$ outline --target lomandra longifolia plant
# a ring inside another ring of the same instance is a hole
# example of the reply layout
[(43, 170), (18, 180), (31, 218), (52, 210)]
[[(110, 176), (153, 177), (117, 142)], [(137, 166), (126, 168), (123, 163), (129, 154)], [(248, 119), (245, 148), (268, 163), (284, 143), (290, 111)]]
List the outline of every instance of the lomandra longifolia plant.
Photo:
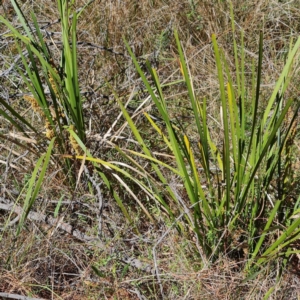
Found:
[[(20, 106), (16, 108), (11, 106), (6, 99), (0, 99), (0, 114), (25, 136), (32, 138), (32, 136), (28, 136), (28, 129), (36, 135), (39, 139), (48, 141), (49, 149), (57, 155), (51, 158), (61, 165), (67, 175), (71, 175), (70, 181), (73, 187), (75, 182), (74, 178), (82, 171), (72, 169), (74, 159), (81, 161), (81, 167), (89, 161), (114, 197), (128, 221), (132, 223), (131, 217), (113, 185), (113, 181), (118, 184), (132, 196), (150, 220), (154, 220), (149, 212), (132, 190), (129, 184), (124, 181), (124, 177), (132, 181), (152, 199), (161, 202), (171, 216), (172, 212), (159, 194), (155, 195), (145, 182), (153, 179), (144, 172), (144, 168), (132, 160), (132, 158), (116, 145), (110, 143), (109, 147), (115, 148), (131, 164), (115, 161), (109, 162), (93, 157), (86, 146), (86, 136), (82, 102), (80, 94), (77, 61), (77, 50), (76, 32), (77, 20), (84, 8), (95, 0), (91, 0), (81, 9), (74, 11), (75, 1), (57, 0), (62, 40), (61, 47), (55, 50), (60, 51), (59, 59), (52, 53), (44, 39), (44, 31), (39, 25), (35, 14), (31, 12), (31, 20), (27, 19), (15, 0), (11, 0), (22, 28), (17, 27), (0, 15), (0, 21), (10, 30), (6, 37), (14, 40), (23, 64), (16, 66), (23, 82), (24, 94), (23, 98), (31, 108), (32, 112), (40, 118), (26, 118), (22, 116), (24, 108)], [(28, 195), (28, 204), (29, 210), (25, 208), (28, 213), (32, 206), (38, 191), (31, 186)], [(38, 169), (34, 169), (31, 184), (38, 178)], [(37, 166), (43, 166), (42, 170), (47, 169), (47, 163), (42, 165), (41, 157)], [(36, 124), (40, 119), (43, 124)], [(39, 182), (43, 179), (39, 176)]]
[[(59, 154), (57, 162), (67, 176), (69, 184), (74, 185), (76, 173), (69, 158), (63, 158), (64, 153), (82, 154), (82, 151), (75, 139), (69, 133), (69, 129), (75, 131), (82, 142), (85, 142), (85, 126), (83, 117), (82, 102), (79, 89), (76, 46), (76, 29), (77, 19), (82, 10), (78, 14), (73, 8), (74, 1), (58, 0), (59, 19), (61, 27), (62, 45), (58, 61), (50, 50), (44, 39), (43, 33), (33, 12), (31, 14), (31, 20), (27, 19), (18, 5), (17, 1), (11, 0), (21, 26), (17, 27), (0, 15), (0, 22), (8, 28), (6, 38), (15, 42), (15, 48), (19, 53), (19, 59), (15, 61), (15, 67), (22, 80), (23, 98), (27, 105), (16, 105), (12, 106), (8, 99), (0, 98), (0, 113), (19, 133), (16, 140), (10, 139), (19, 146), (25, 147), (37, 154), (38, 158), (29, 181), (24, 187), (26, 191), (26, 196), (24, 200), (23, 211), (17, 231), (18, 236), (39, 192), (51, 158), (51, 153)], [(43, 148), (34, 148), (33, 144), (40, 144)], [(47, 149), (41, 144), (46, 144)]]
[[(142, 79), (165, 124), (167, 132), (147, 114), (147, 118), (159, 135), (163, 137), (167, 147), (176, 160), (176, 175), (180, 175), (181, 181), (190, 203), (185, 205), (168, 182), (162, 181), (171, 198), (182, 212), (186, 212), (186, 205), (191, 207), (193, 218), (187, 217), (188, 224), (194, 229), (199, 245), (207, 261), (212, 261), (218, 258), (220, 253), (227, 253), (233, 250), (234, 241), (238, 232), (243, 232), (243, 245), (245, 258), (248, 258), (247, 269), (254, 264), (258, 266), (279, 255), (286, 255), (289, 244), (299, 237), (300, 219), (291, 221), (290, 217), (296, 209), (297, 205), (290, 207), (288, 214), (283, 208), (287, 206), (284, 194), (291, 180), (290, 163), (281, 164), (292, 160), (289, 146), (295, 133), (295, 118), (300, 104), (296, 98), (286, 98), (285, 94), (294, 71), (296, 63), (294, 59), (300, 45), (300, 37), (291, 48), (286, 59), (286, 63), (264, 108), (260, 111), (263, 53), (263, 33), (259, 36), (258, 60), (252, 63), (251, 87), (247, 83), (245, 76), (245, 53), (242, 33), (240, 47), (236, 44), (234, 21), (232, 21), (233, 39), (236, 73), (232, 76), (224, 55), (218, 46), (215, 34), (212, 39), (219, 85), (222, 128), (222, 146), (218, 147), (217, 142), (212, 139), (207, 122), (207, 99), (198, 99), (195, 95), (192, 79), (177, 32), (175, 32), (181, 71), (191, 107), (193, 124), (198, 136), (197, 146), (192, 145), (187, 134), (172, 124), (164, 94), (155, 69), (148, 65), (154, 84), (149, 82), (138, 63), (128, 44), (127, 48)], [(160, 169), (160, 163), (155, 163), (153, 154), (145, 146), (141, 136), (126, 110), (122, 107), (125, 116), (142, 148), (144, 157), (148, 157), (156, 168)], [(272, 192), (269, 188), (272, 182), (277, 183), (277, 192)], [(138, 152), (134, 155), (142, 156)]]
[[(24, 89), (23, 98), (32, 109), (32, 111), (39, 117), (30, 122), (22, 116), (23, 111), (21, 106), (16, 108), (9, 105), (5, 99), (0, 99), (1, 106), (0, 113), (18, 130), (27, 135), (28, 128), (37, 135), (36, 139), (43, 140), (50, 140), (54, 137), (56, 138), (55, 147), (55, 151), (62, 154), (71, 151), (78, 153), (79, 149), (77, 144), (70, 137), (66, 129), (70, 127), (75, 131), (83, 142), (85, 141), (85, 128), (83, 116), (82, 103), (79, 87), (77, 63), (76, 42), (76, 27), (78, 15), (72, 8), (72, 1), (60, 0), (57, 1), (61, 26), (62, 44), (58, 61), (50, 50), (44, 39), (43, 33), (33, 12), (31, 14), (31, 20), (27, 19), (21, 10), (17, 2), (13, 0), (11, 2), (21, 24), (21, 28), (17, 28), (2, 16), (0, 16), (0, 22), (4, 24), (10, 31), (6, 38), (11, 37), (15, 42), (15, 46), (19, 53), (23, 66), (15, 64), (22, 79), (25, 84)], [(37, 124), (35, 123), (37, 119), (42, 121), (44, 129), (43, 134), (38, 134)], [(67, 173), (70, 167), (70, 162), (67, 158), (62, 164), (63, 167)]]

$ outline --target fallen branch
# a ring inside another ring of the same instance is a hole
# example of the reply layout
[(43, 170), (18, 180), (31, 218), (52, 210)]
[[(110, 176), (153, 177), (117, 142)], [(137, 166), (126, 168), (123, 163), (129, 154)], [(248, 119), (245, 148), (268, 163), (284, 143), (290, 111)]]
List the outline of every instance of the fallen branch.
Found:
[(41, 298), (33, 298), (29, 297), (16, 294), (12, 294), (3, 292), (0, 292), (0, 297), (11, 299), (24, 300), (44, 300)]
[[(79, 240), (84, 242), (91, 243), (97, 247), (104, 249), (106, 246), (98, 237), (94, 236), (89, 236), (85, 234), (71, 225), (62, 221), (62, 218), (54, 218), (51, 216), (47, 216), (41, 213), (31, 211), (26, 218), (33, 221), (42, 222), (54, 227), (58, 228), (68, 233)], [(146, 273), (155, 274), (156, 269), (147, 264), (142, 263), (141, 261), (133, 257), (129, 257), (126, 255), (117, 258), (118, 260)], [(10, 211), (19, 215), (8, 225), (13, 225), (18, 221), (21, 216), (23, 212), (23, 208), (17, 205), (11, 201), (0, 196), (0, 210)], [(1, 227), (0, 230), (4, 230)]]

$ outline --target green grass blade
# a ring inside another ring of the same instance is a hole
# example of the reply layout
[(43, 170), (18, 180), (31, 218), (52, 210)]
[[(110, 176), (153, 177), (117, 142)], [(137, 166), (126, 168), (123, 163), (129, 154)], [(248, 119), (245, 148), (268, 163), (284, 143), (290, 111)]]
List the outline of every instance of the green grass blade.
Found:
[(57, 218), (59, 213), (60, 208), (62, 204), (63, 198), (64, 200), (64, 195), (62, 195), (59, 200), (56, 206), (54, 213), (54, 218)]
[(235, 25), (233, 7), (232, 2), (230, 2), (230, 10), (231, 24), (233, 39), (234, 57), (235, 59), (236, 77), (238, 92), (239, 97), (241, 94), (242, 87), (241, 86), (241, 81), (240, 77), (241, 77), (240, 69), (238, 55), (237, 45), (235, 37)]
[[(262, 64), (263, 54), (263, 35), (261, 31), (260, 35), (259, 48), (259, 56), (257, 70), (256, 87), (255, 98), (253, 98), (252, 107), (253, 107), (252, 111), (253, 111), (251, 123), (251, 130), (250, 139), (247, 156), (246, 159), (246, 164), (248, 163), (248, 159), (250, 154), (251, 149), (253, 154), (254, 153), (256, 152), (254, 148), (253, 140), (255, 133), (257, 123), (257, 119), (258, 107), (260, 91), (261, 81)], [(253, 71), (253, 77), (255, 73)], [(253, 83), (253, 87), (254, 89), (254, 85)]]
[[(49, 146), (48, 147), (47, 153), (41, 156), (36, 164), (35, 168), (30, 179), (28, 189), (25, 200), (23, 208), (23, 212), (17, 229), (17, 236), (19, 235), (25, 221), (35, 201), (43, 180), (50, 160), (51, 154), (52, 149), (53, 149), (55, 138), (53, 138), (50, 142)], [(41, 170), (39, 174), (39, 172), (41, 166)]]
[(251, 173), (249, 180), (242, 194), (241, 199), (241, 203), (244, 203), (249, 189), (255, 176), (257, 171), (259, 168), (262, 161), (265, 157), (269, 148), (269, 147), (274, 140), (274, 138), (276, 135), (284, 119), (289, 108), (292, 104), (293, 103), (293, 99), (289, 99), (279, 118), (277, 122), (274, 126), (271, 133), (267, 135), (267, 139), (263, 145), (262, 144), (262, 149), (256, 162)]
[(284, 83), (291, 68), (292, 63), (297, 52), (300, 47), (300, 37), (299, 37), (296, 42), (294, 46), (289, 53), (288, 58), (281, 74), (276, 84), (268, 103), (263, 116), (262, 124), (264, 127), (266, 123), (271, 111), (271, 109), (281, 88)]
[(36, 32), (39, 42), (40, 45), (39, 45), (42, 50), (43, 54), (44, 54), (47, 61), (49, 61), (50, 57), (47, 46), (44, 40), (43, 36), (39, 27), (37, 19), (35, 14), (33, 13), (35, 12), (31, 12), (31, 16), (33, 21)]
[[(200, 141), (204, 155), (205, 161), (205, 165), (208, 167), (205, 171), (208, 177), (209, 171), (209, 154), (207, 136), (207, 131), (204, 131), (204, 129), (201, 123), (199, 111), (197, 103), (195, 96), (191, 78), (183, 51), (180, 42), (177, 31), (175, 31), (174, 34), (179, 54), (180, 64), (181, 70), (187, 87), (189, 98), (190, 101), (192, 106), (193, 112), (193, 116), (195, 119), (196, 124), (198, 132), (200, 139)], [(204, 114), (206, 114), (206, 110), (205, 109)]]
[(14, 9), (17, 14), (20, 21), (27, 35), (30, 39), (33, 43), (34, 42), (34, 38), (32, 34), (32, 31), (27, 20), (19, 6), (16, 0), (11, 0), (11, 4), (13, 5)]
[[(152, 160), (153, 156), (150, 151), (147, 147), (144, 141), (127, 111), (119, 99), (117, 99), (117, 100), (125, 118), (129, 125), (135, 137), (142, 149), (146, 156)], [(174, 201), (178, 202), (177, 201), (176, 197), (173, 192), (167, 184), (167, 181), (159, 169), (158, 164), (152, 162), (152, 166), (156, 173), (162, 184), (166, 185), (166, 188), (168, 192)], [(164, 202), (162, 202), (162, 203), (172, 216), (173, 215), (168, 205)]]
[(223, 122), (224, 137), (225, 141), (224, 146), (224, 167), (225, 183), (226, 185), (225, 190), (224, 199), (219, 207), (219, 215), (222, 211), (225, 204), (226, 211), (229, 211), (230, 195), (230, 186), (231, 182), (230, 167), (230, 157), (229, 134), (229, 127), (227, 113), (227, 109), (225, 91), (224, 78), (221, 63), (221, 58), (215, 35), (213, 35), (212, 38), (217, 68), (220, 90), (220, 94), (222, 106)]
[(35, 128), (28, 122), (15, 110), (9, 105), (7, 104), (5, 100), (0, 97), (0, 102), (5, 108), (5, 109), (9, 111), (13, 117), (9, 116), (4, 110), (0, 109), (0, 114), (14, 126), (22, 132), (28, 137), (27, 133), (23, 130), (25, 129), (21, 127), (21, 125), (16, 122), (15, 119), (19, 120), (20, 123), (26, 126), (35, 132), (37, 132)]

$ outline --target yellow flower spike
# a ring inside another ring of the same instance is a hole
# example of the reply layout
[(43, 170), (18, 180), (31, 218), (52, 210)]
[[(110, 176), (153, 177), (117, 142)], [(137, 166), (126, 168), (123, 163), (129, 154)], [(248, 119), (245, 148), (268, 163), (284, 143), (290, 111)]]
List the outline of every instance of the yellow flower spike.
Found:
[(46, 131), (45, 136), (50, 140), (55, 136), (55, 132), (52, 127), (50, 123), (47, 121), (46, 120), (45, 125)]
[[(81, 148), (78, 144), (75, 138), (70, 134), (69, 138), (72, 149), (75, 151), (76, 155), (82, 155), (82, 153), (83, 153)], [(70, 125), (69, 128), (70, 129), (75, 132), (75, 127), (74, 125)]]
[(52, 88), (56, 96), (58, 96), (57, 85), (56, 87), (55, 81), (49, 71), (48, 75), (49, 77), (49, 81)]
[(44, 117), (44, 113), (40, 107), (38, 103), (34, 97), (28, 95), (24, 95), (23, 98), (25, 100), (30, 103), (33, 110), (39, 114), (40, 114), (40, 116)]

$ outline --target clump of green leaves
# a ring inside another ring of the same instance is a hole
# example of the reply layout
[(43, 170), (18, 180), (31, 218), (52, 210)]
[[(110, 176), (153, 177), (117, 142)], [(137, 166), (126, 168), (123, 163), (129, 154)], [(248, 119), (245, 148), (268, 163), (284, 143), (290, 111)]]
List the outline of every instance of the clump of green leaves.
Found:
[[(62, 36), (62, 45), (60, 55), (60, 61), (56, 62), (54, 57), (45, 41), (37, 20), (35, 14), (31, 13), (32, 22), (28, 21), (16, 1), (11, 0), (23, 29), (17, 29), (7, 20), (0, 15), (0, 22), (4, 24), (9, 29), (14, 40), (23, 64), (23, 68), (17, 67), (19, 72), (26, 86), (26, 90), (24, 90), (24, 98), (31, 106), (35, 113), (39, 115), (44, 124), (45, 132), (44, 138), (50, 140), (54, 137), (56, 138), (55, 148), (58, 153), (66, 153), (73, 149), (76, 153), (76, 145), (71, 141), (67, 144), (68, 137), (65, 128), (71, 127), (75, 130), (82, 141), (85, 141), (85, 126), (83, 116), (82, 101), (79, 88), (77, 63), (76, 42), (76, 27), (78, 16), (76, 12), (71, 10), (72, 4), (65, 0), (58, 0), (57, 2), (59, 11)], [(9, 106), (4, 99), (0, 99), (0, 103), (4, 109), (0, 109), (0, 113), (20, 131), (26, 135), (26, 132), (29, 128), (37, 134), (36, 126), (21, 116), (21, 113)], [(70, 164), (68, 160), (65, 161), (66, 172), (70, 169)]]
[[(5, 99), (0, 99), (0, 114), (20, 132), (28, 138), (28, 129), (35, 134), (37, 138), (48, 142), (47, 159), (43, 165), (40, 177), (37, 175), (45, 156), (38, 151), (40, 157), (31, 177), (21, 224), (23, 224), (25, 219), (33, 205), (40, 188), (48, 165), (51, 153), (59, 154), (56, 160), (68, 176), (71, 185), (75, 186), (76, 170), (73, 166), (74, 157), (83, 161), (79, 174), (83, 173), (84, 162), (89, 161), (98, 171), (103, 181), (116, 200), (127, 219), (131, 223), (131, 218), (112, 184), (112, 179), (108, 179), (106, 174), (110, 172), (110, 178), (116, 179), (124, 188), (134, 194), (122, 179), (115, 173), (119, 173), (132, 179), (135, 183), (140, 184), (131, 174), (123, 170), (127, 165), (116, 162), (109, 163), (102, 160), (93, 158), (85, 145), (86, 141), (85, 122), (83, 114), (83, 103), (80, 92), (77, 62), (77, 50), (76, 29), (78, 17), (86, 6), (93, 1), (88, 2), (80, 11), (75, 11), (74, 7), (75, 1), (57, 0), (61, 30), (62, 42), (59, 61), (55, 60), (56, 56), (52, 53), (44, 39), (43, 33), (33, 12), (31, 14), (31, 22), (26, 18), (16, 1), (11, 0), (22, 27), (17, 29), (1, 15), (0, 20), (10, 31), (9, 37), (13, 37), (23, 65), (17, 67), (24, 83), (24, 99), (31, 107), (35, 114), (39, 115), (42, 124), (36, 125), (37, 120), (33, 119), (29, 120), (22, 115), (24, 111), (19, 111), (20, 107), (14, 108), (7, 103)], [(33, 191), (33, 186), (38, 177), (38, 183)], [(145, 213), (152, 219), (151, 215), (144, 209)], [(45, 130), (40, 132), (43, 126)], [(131, 167), (134, 173), (136, 170)]]
[[(34, 132), (36, 140), (47, 141), (48, 147), (47, 154), (39, 153), (39, 158), (30, 179), (24, 204), (24, 209), (17, 232), (18, 235), (34, 203), (40, 189), (52, 153), (63, 154), (73, 152), (77, 153), (81, 150), (76, 142), (70, 136), (66, 129), (71, 128), (76, 131), (81, 141), (85, 142), (85, 125), (83, 117), (82, 100), (80, 95), (77, 64), (76, 41), (76, 27), (78, 15), (72, 8), (74, 1), (61, 0), (57, 1), (59, 12), (62, 37), (62, 45), (60, 55), (60, 61), (56, 62), (55, 58), (44, 39), (43, 33), (33, 12), (31, 14), (31, 20), (26, 19), (16, 0), (10, 0), (21, 24), (21, 28), (16, 28), (1, 15), (0, 22), (6, 26), (10, 32), (7, 36), (13, 38), (23, 66), (15, 65), (23, 81), (24, 94), (23, 99), (30, 105), (32, 110), (39, 118), (29, 120), (23, 116), (22, 107), (13, 107), (8, 104), (5, 99), (0, 98), (0, 114), (20, 132), (29, 138), (28, 131)], [(65, 159), (60, 158), (58, 162), (69, 177), (70, 183), (74, 184), (75, 173), (71, 169), (72, 165), (69, 158)], [(37, 119), (42, 121), (37, 127)], [(25, 147), (31, 148), (31, 144)]]
[[(194, 123), (198, 137), (197, 146), (192, 145), (189, 136), (172, 124), (166, 101), (156, 71), (148, 64), (154, 86), (146, 78), (129, 46), (127, 46), (135, 65), (166, 127), (167, 132), (164, 136), (165, 143), (176, 160), (176, 175), (179, 174), (193, 211), (193, 219), (187, 218), (196, 233), (200, 245), (208, 260), (215, 260), (221, 253), (232, 251), (230, 245), (234, 240), (237, 232), (243, 232), (246, 237), (244, 255), (248, 255), (247, 270), (255, 263), (257, 266), (267, 262), (276, 256), (286, 254), (288, 247), (299, 235), (300, 220), (290, 221), (290, 214), (285, 213), (284, 208), (286, 199), (283, 192), (288, 181), (288, 164), (282, 165), (282, 160), (288, 160), (287, 141), (291, 141), (291, 133), (300, 103), (293, 98), (285, 99), (285, 93), (291, 80), (294, 58), (300, 46), (300, 37), (290, 49), (285, 65), (261, 115), (259, 115), (259, 104), (261, 96), (263, 53), (263, 36), (261, 32), (256, 69), (253, 61), (252, 74), (252, 86), (248, 87), (245, 78), (245, 53), (242, 33), (239, 51), (235, 38), (233, 42), (236, 69), (235, 78), (230, 74), (228, 65), (223, 53), (219, 48), (215, 36), (212, 37), (220, 90), (220, 103), (222, 118), (222, 147), (217, 147), (217, 143), (212, 139), (207, 122), (207, 102), (205, 98), (200, 100), (195, 96), (192, 78), (176, 31), (175, 36), (178, 49), (181, 71), (189, 97)], [(150, 159), (158, 175), (160, 163), (155, 162), (155, 158), (149, 150), (127, 112), (122, 107), (125, 116), (146, 158)], [(165, 185), (170, 198), (179, 206), (183, 208), (169, 182), (159, 175), (158, 180)], [(147, 116), (154, 129), (161, 135), (163, 131), (158, 123)], [(272, 244), (266, 240), (269, 236), (279, 228), (280, 230)], [(278, 186), (277, 192), (270, 195), (270, 185), (275, 182)], [(233, 35), (235, 31), (233, 14), (231, 9)], [(251, 107), (250, 111), (245, 107)]]

